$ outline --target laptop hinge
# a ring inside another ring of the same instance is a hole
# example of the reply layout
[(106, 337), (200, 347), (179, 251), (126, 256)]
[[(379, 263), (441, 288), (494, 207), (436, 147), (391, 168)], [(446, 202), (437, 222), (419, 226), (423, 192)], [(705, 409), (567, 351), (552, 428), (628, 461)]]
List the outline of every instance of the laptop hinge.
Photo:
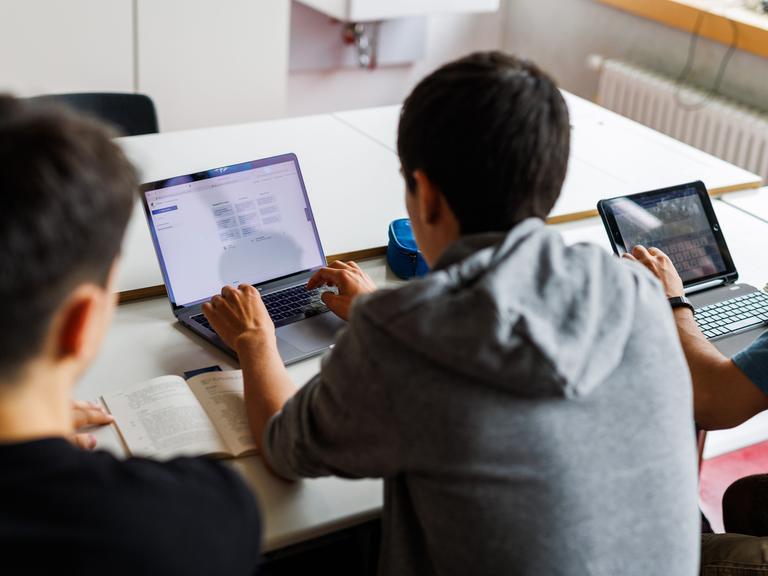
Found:
[(715, 287), (725, 285), (729, 283), (727, 278), (720, 278), (707, 282), (706, 282), (689, 287), (685, 288), (684, 291), (686, 295), (692, 294)]

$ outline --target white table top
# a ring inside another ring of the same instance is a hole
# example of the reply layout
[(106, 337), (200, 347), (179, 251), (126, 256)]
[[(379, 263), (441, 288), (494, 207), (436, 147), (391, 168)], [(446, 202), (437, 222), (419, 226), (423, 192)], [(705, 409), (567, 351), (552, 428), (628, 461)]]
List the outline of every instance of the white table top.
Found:
[[(122, 138), (117, 140), (141, 171), (142, 181), (147, 182), (291, 152), (297, 154), (325, 252), (330, 255), (343, 254), (387, 245), (387, 223), (406, 215), (403, 197), (404, 189), (396, 156), (370, 138), (327, 115), (321, 115), (223, 127)], [(159, 285), (163, 283), (143, 213), (137, 205), (124, 245), (124, 260), (117, 286), (120, 292)]]
[(723, 200), (727, 203), (748, 213), (768, 223), (768, 187), (764, 188), (734, 192), (727, 195), (723, 196)]
[(325, 250), (329, 254), (343, 253), (386, 245), (387, 228), (367, 226), (370, 221), (390, 221), (404, 214), (404, 190), (397, 159), (374, 141), (328, 115), (319, 115), (231, 126), (132, 137), (117, 139), (126, 152), (140, 169), (143, 181), (147, 182), (233, 164), (293, 152), (298, 157)]
[[(386, 227), (392, 219), (406, 216), (403, 198), (403, 184), (395, 151), (399, 106), (386, 107), (233, 126), (125, 138), (118, 140), (140, 169), (145, 182), (289, 152), (295, 152), (299, 158), (326, 254), (336, 255), (386, 246)], [(759, 177), (568, 93), (564, 93), (571, 110), (574, 129), (572, 158), (563, 193), (552, 213), (553, 221), (593, 215), (597, 200), (702, 179), (711, 190), (758, 185)], [(124, 263), (117, 283), (120, 292), (163, 284), (143, 215), (138, 206), (124, 243)]]
[[(551, 214), (553, 221), (594, 215), (597, 202), (602, 199), (660, 188), (701, 179), (711, 191), (726, 191), (733, 188), (747, 188), (759, 185), (760, 177), (581, 98), (563, 91), (570, 110), (573, 129), (571, 160), (562, 195)], [(395, 152), (400, 106), (386, 107), (345, 112), (333, 114), (336, 118), (374, 139), (390, 150)]]

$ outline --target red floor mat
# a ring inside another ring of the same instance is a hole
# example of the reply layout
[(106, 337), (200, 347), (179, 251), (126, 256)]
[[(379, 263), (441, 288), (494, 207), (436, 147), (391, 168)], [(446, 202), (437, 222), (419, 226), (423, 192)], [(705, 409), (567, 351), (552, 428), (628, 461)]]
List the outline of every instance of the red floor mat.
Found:
[(754, 474), (768, 473), (768, 441), (766, 441), (731, 452), (703, 461), (700, 479), (700, 500), (702, 511), (709, 520), (714, 531), (719, 532), (723, 531), (721, 502), (723, 494), (730, 484), (739, 479)]

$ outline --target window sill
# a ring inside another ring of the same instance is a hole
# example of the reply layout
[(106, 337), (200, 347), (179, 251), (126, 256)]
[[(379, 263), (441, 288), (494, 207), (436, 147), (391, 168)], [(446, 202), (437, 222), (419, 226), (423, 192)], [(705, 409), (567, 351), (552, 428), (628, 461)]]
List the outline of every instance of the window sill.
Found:
[(734, 24), (738, 31), (737, 47), (742, 50), (768, 58), (768, 15), (763, 15), (743, 7), (739, 1), (733, 0), (596, 0), (599, 2), (664, 24), (688, 32), (693, 32), (702, 13), (705, 15), (700, 22), (700, 36), (729, 45), (734, 41)]

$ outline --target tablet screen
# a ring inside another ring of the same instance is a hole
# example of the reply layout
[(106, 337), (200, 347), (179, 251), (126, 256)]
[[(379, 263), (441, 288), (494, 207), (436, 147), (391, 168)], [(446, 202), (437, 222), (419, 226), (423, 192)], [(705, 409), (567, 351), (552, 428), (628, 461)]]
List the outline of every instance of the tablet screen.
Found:
[(633, 197), (613, 199), (611, 206), (616, 225), (621, 234), (626, 252), (638, 245), (659, 248), (669, 256), (685, 283), (726, 273), (728, 269), (699, 193), (695, 186), (688, 188), (671, 190), (667, 193), (655, 195), (640, 195)]

